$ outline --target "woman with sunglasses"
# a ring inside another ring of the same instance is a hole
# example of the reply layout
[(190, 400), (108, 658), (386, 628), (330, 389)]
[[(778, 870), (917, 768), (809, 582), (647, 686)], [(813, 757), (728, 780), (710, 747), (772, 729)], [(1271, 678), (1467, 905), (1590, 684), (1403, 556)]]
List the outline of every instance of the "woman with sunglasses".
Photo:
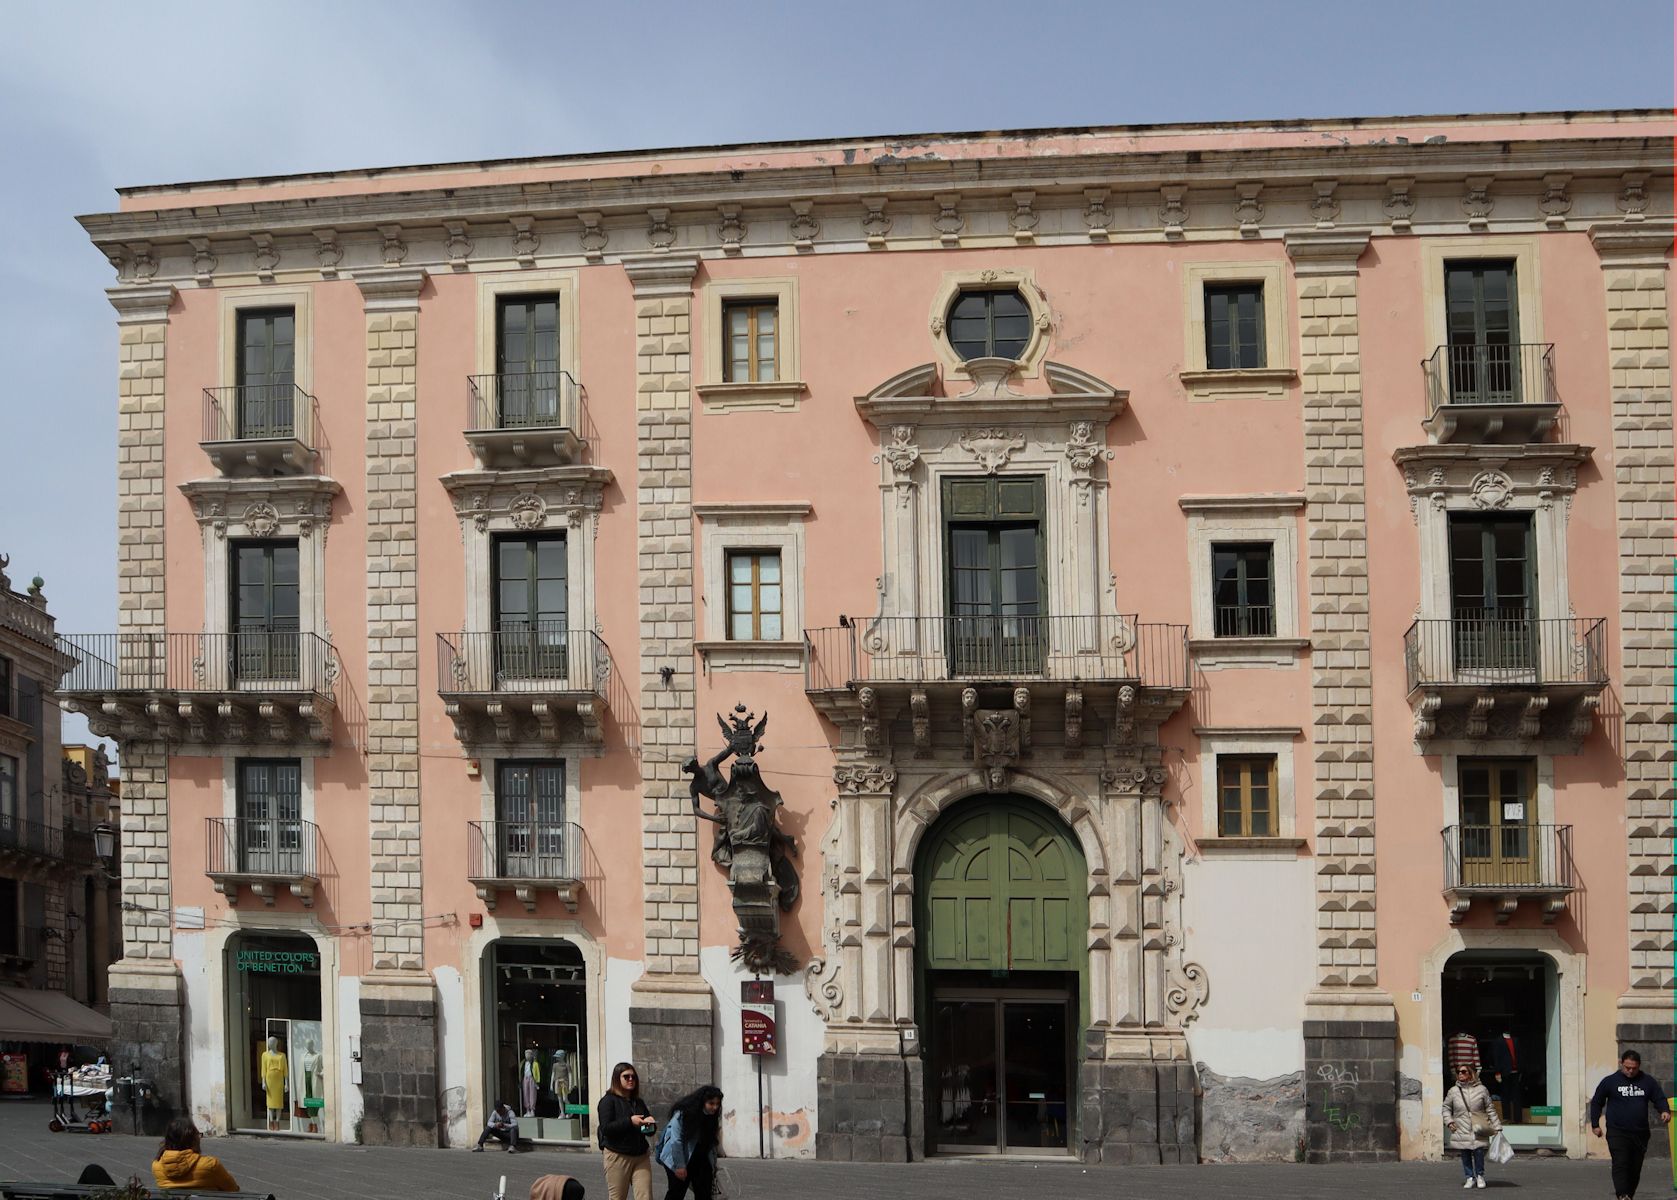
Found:
[(1485, 1086), (1477, 1079), (1475, 1069), (1465, 1062), (1455, 1068), (1455, 1082), (1446, 1092), (1444, 1106), (1448, 1149), (1459, 1152), (1464, 1178), (1463, 1188), (1485, 1188), (1486, 1152), (1491, 1136), (1501, 1131), (1502, 1125)]
[(628, 1200), (632, 1190), (634, 1200), (652, 1200), (652, 1182), (649, 1138), (656, 1132), (656, 1123), (639, 1092), (637, 1071), (631, 1063), (621, 1062), (612, 1069), (610, 1088), (597, 1105), (598, 1142), (603, 1152), (608, 1200)]

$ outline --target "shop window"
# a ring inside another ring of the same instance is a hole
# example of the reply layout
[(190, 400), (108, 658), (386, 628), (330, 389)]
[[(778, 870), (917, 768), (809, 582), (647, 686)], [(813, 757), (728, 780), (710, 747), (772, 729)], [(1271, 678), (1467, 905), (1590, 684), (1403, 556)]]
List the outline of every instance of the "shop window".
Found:
[(485, 1017), (494, 1051), (486, 1065), (485, 1105), (506, 1098), (520, 1115), (520, 1136), (548, 1142), (585, 1143), (590, 1137), (590, 1123), (586, 969), (580, 950), (564, 940), (520, 941), (505, 939), (493, 943), (486, 952)]
[(320, 1135), (325, 1130), (325, 1082), (332, 1069), (332, 1054), (323, 1034), (320, 956), (316, 942), (305, 936), (240, 934), (229, 942), (227, 954), (229, 1013), (230, 1118), (238, 1128), (250, 1131)]
[(1553, 962), (1547, 955), (1509, 951), (1456, 953), (1444, 966), (1442, 985), (1443, 1034), (1447, 1072), (1464, 1063), (1474, 1068), (1490, 1092), (1511, 1141), (1517, 1147), (1559, 1142), (1559, 1108), (1563, 1085), (1560, 1075), (1561, 1055), (1550, 1017), (1557, 1003), (1557, 976)]

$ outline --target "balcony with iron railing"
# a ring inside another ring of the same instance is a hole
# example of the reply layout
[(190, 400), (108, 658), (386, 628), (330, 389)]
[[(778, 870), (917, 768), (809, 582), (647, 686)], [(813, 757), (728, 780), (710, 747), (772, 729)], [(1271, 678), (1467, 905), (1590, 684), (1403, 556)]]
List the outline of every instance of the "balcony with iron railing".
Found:
[(578, 461), (585, 439), (586, 412), (581, 390), (569, 371), (548, 371), (468, 376), (467, 440), (478, 463), (485, 469), (563, 465)]
[(98, 736), (162, 740), (182, 748), (184, 752), (213, 753), (218, 748), (264, 745), (301, 747), (329, 745), (338, 702), (339, 664), (332, 643), (314, 633), (250, 629), (229, 633), (143, 632), (60, 636), (59, 649), (73, 664), (56, 691), (70, 711), (83, 713)]
[(1491, 902), (1498, 925), (1509, 921), (1522, 899), (1540, 902), (1543, 923), (1552, 923), (1565, 908), (1575, 885), (1571, 826), (1519, 823), (1496, 825), (1452, 825), (1442, 830), (1445, 860), (1445, 896), (1451, 905), (1450, 922), (1461, 923), (1475, 900)]
[[(860, 720), (864, 743), (879, 737), (881, 725), (907, 709), (917, 753), (929, 749), (935, 719), (958, 715), (964, 738), (971, 738), (976, 711), (996, 707), (1034, 713), (1033, 721), (1050, 722), (1063, 715), (1067, 748), (1082, 746), (1086, 713), (1092, 730), (1099, 711), (1123, 738), (1139, 715), (1162, 719), (1186, 702), (1191, 679), (1186, 625), (1140, 624), (1134, 616), (984, 616), (841, 618), (838, 626), (805, 629), (805, 691), (817, 708), (837, 722)], [(1030, 721), (1018, 725), (1029, 738)]]
[(14, 927), (0, 930), (0, 978), (13, 983), (29, 978), (44, 957), (45, 945), (44, 929), (32, 926)]
[(1489, 737), (1511, 739), (1559, 753), (1574, 752), (1592, 727), (1601, 695), (1608, 682), (1605, 620), (1581, 618), (1536, 618), (1511, 610), (1459, 612), (1454, 618), (1416, 620), (1406, 632), (1404, 646), (1407, 686), (1416, 717), (1415, 738), (1424, 745), (1436, 738), (1477, 740)]
[(1555, 386), (1552, 343), (1474, 343), (1440, 345), (1422, 365), (1425, 379), (1426, 411), (1423, 423), (1434, 443), (1519, 443), (1540, 441), (1557, 422), (1560, 406)]
[(469, 821), (468, 826), (469, 880), (488, 909), (493, 910), (501, 893), (512, 891), (529, 912), (535, 910), (539, 896), (546, 891), (557, 895), (568, 911), (575, 914), (583, 887), (585, 838), (581, 827), (574, 822), (526, 820)]
[(205, 388), (201, 445), (217, 469), (226, 475), (303, 475), (313, 473), (318, 466), (317, 411), (316, 399), (293, 382)]
[(31, 742), (36, 736), (36, 731), (40, 728), (41, 700), (39, 693), (22, 688), (18, 679), (14, 676), (9, 685), (0, 679), (0, 734), (8, 734), (13, 738)]
[(438, 690), (461, 743), (467, 748), (516, 742), (548, 746), (566, 744), (598, 747), (603, 739), (602, 723), (611, 671), (609, 649), (598, 633), (554, 623), (540, 623), (483, 631), (466, 631), (438, 634)]
[[(58, 868), (66, 861), (66, 831), (62, 825), (28, 819), (11, 813), (0, 812), (0, 870), (27, 871)], [(33, 807), (38, 811), (41, 801), (36, 801)]]
[(206, 873), (217, 890), (228, 897), (229, 904), (236, 907), (243, 888), (272, 908), (279, 888), (284, 888), (300, 900), (305, 908), (311, 908), (320, 882), (320, 833), (315, 823), (297, 818), (211, 818), (206, 819)]

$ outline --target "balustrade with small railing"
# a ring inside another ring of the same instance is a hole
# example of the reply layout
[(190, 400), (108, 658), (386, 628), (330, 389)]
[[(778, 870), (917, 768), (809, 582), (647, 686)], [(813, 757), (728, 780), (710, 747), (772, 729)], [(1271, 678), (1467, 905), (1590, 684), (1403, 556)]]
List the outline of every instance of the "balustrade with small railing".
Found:
[(317, 634), (285, 630), (247, 629), (228, 633), (189, 633), (143, 632), (60, 636), (57, 648), (74, 663), (56, 689), (62, 693), (112, 693), (137, 692), (218, 693), (257, 690), (279, 693), (311, 693), (335, 699), (339, 668), (333, 645)]
[(1405, 658), (1408, 689), (1429, 685), (1572, 685), (1602, 686), (1607, 682), (1605, 621), (1597, 618), (1533, 618), (1516, 611), (1475, 611), (1444, 619), (1417, 619), (1405, 633)]
[(1499, 894), (1523, 891), (1552, 893), (1573, 891), (1575, 874), (1571, 840), (1572, 827), (1568, 825), (1506, 823), (1499, 825), (1452, 825), (1442, 830), (1445, 856), (1446, 889), (1453, 891), (1482, 891)]
[(207, 818), (207, 874), (211, 876), (240, 876), (285, 879), (318, 879), (319, 829), (313, 822), (291, 817), (252, 818), (213, 818)]
[(438, 690), (444, 694), (487, 695), (509, 692), (598, 692), (608, 671), (606, 645), (597, 633), (556, 623), (536, 623), (485, 631), (466, 631), (438, 634)]
[(468, 376), (468, 397), (467, 428), (470, 432), (499, 430), (581, 428), (580, 391), (574, 378), (565, 370)]
[(1422, 364), (1426, 380), (1427, 414), (1430, 419), (1444, 405), (1476, 406), (1493, 405), (1552, 404), (1556, 402), (1553, 367), (1553, 343), (1511, 343), (1463, 342), (1439, 346)]
[(530, 820), (469, 821), (468, 831), (470, 880), (483, 882), (522, 881), (567, 882), (581, 879), (583, 834), (575, 822)]
[(294, 383), (246, 385), (204, 389), (203, 418), (201, 440), (203, 444), (255, 441), (294, 441), (311, 450), (315, 449), (316, 399)]

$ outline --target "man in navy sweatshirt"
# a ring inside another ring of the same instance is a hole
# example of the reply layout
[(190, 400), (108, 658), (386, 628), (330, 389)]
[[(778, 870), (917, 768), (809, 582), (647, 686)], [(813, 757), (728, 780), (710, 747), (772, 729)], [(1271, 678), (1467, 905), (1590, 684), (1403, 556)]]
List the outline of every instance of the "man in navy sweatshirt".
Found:
[(1658, 1081), (1641, 1071), (1641, 1056), (1637, 1051), (1628, 1049), (1621, 1054), (1620, 1070), (1608, 1076), (1598, 1084), (1590, 1104), (1589, 1115), (1592, 1132), (1602, 1137), (1602, 1120), (1605, 1112), (1606, 1138), (1612, 1161), (1612, 1177), (1616, 1196), (1621, 1200), (1633, 1200), (1640, 1178), (1643, 1161), (1650, 1139), (1648, 1107), (1653, 1104), (1662, 1125), (1671, 1121), (1670, 1105)]

